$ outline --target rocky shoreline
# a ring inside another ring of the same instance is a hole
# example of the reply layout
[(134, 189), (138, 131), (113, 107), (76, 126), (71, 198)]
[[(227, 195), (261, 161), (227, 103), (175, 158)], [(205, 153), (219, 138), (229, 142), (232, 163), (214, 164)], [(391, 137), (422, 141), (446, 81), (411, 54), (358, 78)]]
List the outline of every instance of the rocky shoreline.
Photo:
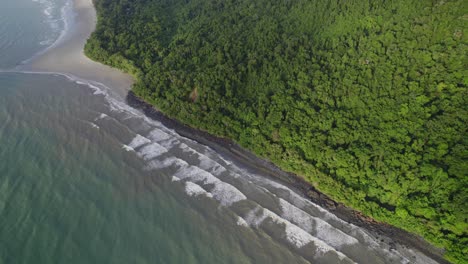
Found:
[(151, 105), (145, 102), (130, 91), (127, 95), (126, 100), (131, 107), (141, 110), (147, 117), (160, 122), (165, 126), (176, 131), (179, 135), (189, 138), (209, 147), (232, 160), (253, 171), (259, 172), (278, 181), (306, 197), (310, 200), (336, 215), (336, 216), (345, 221), (368, 230), (376, 237), (390, 245), (390, 247), (395, 249), (397, 244), (406, 247), (413, 248), (440, 263), (451, 263), (443, 258), (444, 250), (435, 247), (428, 243), (421, 237), (385, 223), (379, 222), (359, 212), (333, 200), (329, 197), (315, 189), (312, 185), (299, 176), (282, 170), (274, 164), (264, 159), (258, 157), (229, 139), (214, 136), (204, 131), (190, 127), (180, 122), (165, 115)]

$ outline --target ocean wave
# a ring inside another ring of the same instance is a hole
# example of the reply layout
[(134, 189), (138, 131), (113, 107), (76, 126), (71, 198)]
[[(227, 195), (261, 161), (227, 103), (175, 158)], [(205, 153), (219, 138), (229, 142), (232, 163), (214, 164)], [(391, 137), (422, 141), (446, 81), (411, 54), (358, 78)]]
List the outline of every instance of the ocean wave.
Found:
[(94, 119), (94, 121), (97, 121), (105, 118), (109, 116), (108, 115), (104, 113), (101, 113), (99, 116)]
[(186, 179), (197, 183), (201, 183), (205, 185), (215, 185), (211, 191), (211, 192), (216, 200), (220, 202), (221, 205), (225, 206), (229, 206), (237, 202), (248, 199), (241, 191), (236, 188), (230, 184), (222, 181), (210, 173), (199, 168), (195, 166), (189, 165), (178, 170), (175, 174), (175, 176), (181, 179)]
[(335, 253), (341, 261), (342, 260), (347, 259), (351, 261), (348, 257), (341, 252), (337, 250), (333, 247), (320, 239), (313, 236), (309, 233), (303, 229), (296, 225), (281, 217), (275, 213), (265, 208), (257, 207), (247, 213), (244, 219), (249, 225), (253, 226), (258, 227), (262, 224), (268, 219), (277, 224), (284, 225), (286, 238), (288, 242), (298, 248), (301, 248), (311, 243), (312, 243), (317, 250), (315, 256), (320, 257), (324, 255), (329, 252)]
[(175, 136), (173, 135), (171, 135), (165, 132), (160, 129), (156, 128), (157, 129), (153, 129), (148, 135), (148, 138), (152, 139), (150, 140), (161, 141), (166, 140), (171, 138)]
[(160, 161), (162, 160), (152, 160), (148, 163), (147, 164), (145, 168), (147, 170), (156, 170), (166, 168), (172, 166), (177, 166), (178, 168), (187, 167), (188, 163), (185, 161), (181, 159), (174, 157), (169, 157)]
[(40, 41), (38, 45), (45, 46), (45, 48), (36, 53), (30, 58), (23, 61), (15, 68), (20, 69), (24, 65), (29, 63), (38, 57), (56, 46), (64, 40), (74, 19), (72, 14), (73, 10), (73, 4), (72, 0), (67, 0), (61, 7), (57, 5), (55, 1), (51, 0), (31, 0), (34, 2), (38, 3), (42, 8), (45, 22), (49, 25), (51, 32), (50, 34), (46, 34), (46, 39)]
[(242, 217), (238, 216), (237, 215), (237, 219), (236, 224), (240, 226), (249, 227), (249, 225)]
[(185, 182), (185, 189), (186, 193), (190, 196), (194, 196), (205, 195), (205, 196), (210, 198), (214, 196), (212, 194), (208, 192), (200, 186), (194, 183), (190, 182)]
[(133, 151), (135, 150), (131, 147), (127, 145), (123, 144), (122, 143), (122, 148), (127, 151)]
[(143, 146), (139, 152), (138, 150), (138, 153), (142, 158), (146, 160), (150, 160), (155, 158), (167, 152), (168, 150), (164, 147), (155, 142), (152, 143), (144, 146)]
[(319, 238), (324, 241), (328, 244), (336, 248), (341, 248), (347, 245), (354, 245), (360, 242), (357, 239), (351, 236), (332, 226), (328, 223), (320, 218), (314, 217), (283, 199), (279, 199), (282, 212), (281, 217), (288, 220), (297, 225), (303, 229), (311, 233), (313, 232), (317, 238)]
[(151, 142), (149, 139), (142, 136), (138, 134), (133, 139), (128, 145), (134, 149), (138, 148), (142, 146)]
[(225, 167), (205, 154), (201, 153), (190, 147), (186, 144), (182, 143), (178, 145), (178, 148), (182, 150), (184, 153), (188, 153), (195, 157), (199, 160), (199, 164), (197, 166), (204, 170), (216, 175), (218, 175), (228, 170)]
[(181, 180), (175, 176), (172, 176), (172, 182), (177, 182)]

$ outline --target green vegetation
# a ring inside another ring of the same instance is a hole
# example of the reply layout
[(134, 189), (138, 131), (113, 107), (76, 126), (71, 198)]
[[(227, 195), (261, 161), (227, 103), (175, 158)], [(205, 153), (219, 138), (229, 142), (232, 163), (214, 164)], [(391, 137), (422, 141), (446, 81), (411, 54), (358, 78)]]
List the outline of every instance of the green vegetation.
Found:
[(256, 0), (95, 0), (99, 23), (86, 48), (87, 55), (94, 59), (125, 70), (136, 76), (135, 93), (168, 115), (193, 126), (220, 136), (228, 137), (284, 169), (303, 176), (325, 194), (372, 217), (421, 235), (434, 244), (447, 250), (446, 257), (453, 262), (466, 263), (468, 252), (468, 135), (468, 59), (468, 2), (463, 0), (389, 0)]

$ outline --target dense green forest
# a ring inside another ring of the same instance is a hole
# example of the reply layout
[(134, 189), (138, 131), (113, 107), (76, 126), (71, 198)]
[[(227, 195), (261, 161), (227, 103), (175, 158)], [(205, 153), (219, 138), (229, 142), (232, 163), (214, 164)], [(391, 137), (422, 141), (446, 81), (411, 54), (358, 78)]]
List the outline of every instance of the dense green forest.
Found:
[(339, 201), (377, 219), (421, 235), (435, 245), (446, 249), (446, 258), (452, 262), (467, 263), (468, 249), (468, 98), (468, 1), (459, 0), (162, 0), (94, 0), (99, 15), (97, 28), (86, 45), (85, 53), (92, 58), (131, 73), (138, 79), (133, 89), (136, 94), (168, 115), (190, 125), (233, 140), (286, 170), (303, 176), (318, 189)]

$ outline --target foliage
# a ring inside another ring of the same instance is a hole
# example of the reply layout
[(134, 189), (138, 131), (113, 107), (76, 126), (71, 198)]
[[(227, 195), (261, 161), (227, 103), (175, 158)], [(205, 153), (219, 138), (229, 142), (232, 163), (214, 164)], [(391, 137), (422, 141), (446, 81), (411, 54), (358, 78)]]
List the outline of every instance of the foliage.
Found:
[(461, 0), (432, 1), (382, 0), (256, 0), (95, 0), (99, 23), (86, 48), (87, 56), (133, 73), (138, 79), (134, 92), (170, 116), (216, 135), (228, 137), (286, 170), (302, 175), (320, 190), (334, 198), (375, 218), (421, 235), (436, 245), (447, 250), (446, 258), (455, 262), (466, 261), (468, 242), (467, 230), (468, 142), (467, 132), (468, 114), (468, 75), (467, 46), (468, 2)]

